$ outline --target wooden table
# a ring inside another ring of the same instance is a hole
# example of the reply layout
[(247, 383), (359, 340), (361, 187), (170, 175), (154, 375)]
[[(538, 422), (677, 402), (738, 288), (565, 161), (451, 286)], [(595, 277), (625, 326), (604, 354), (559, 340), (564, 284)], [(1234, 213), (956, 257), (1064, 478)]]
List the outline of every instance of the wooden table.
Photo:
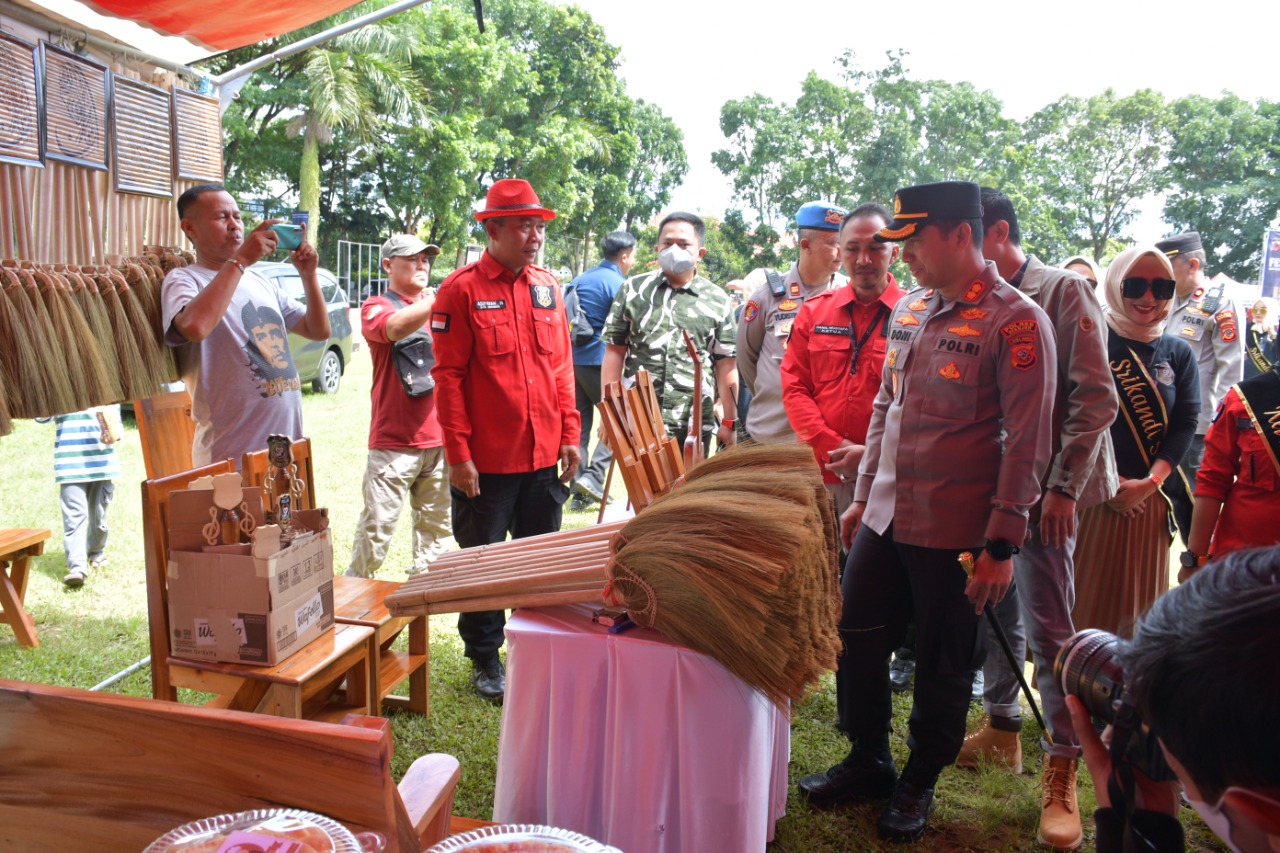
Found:
[(43, 553), (45, 541), (52, 537), (49, 529), (0, 529), (0, 620), (10, 625), (21, 645), (32, 648), (40, 646), (34, 621), (24, 607), (24, 600), (29, 570), (29, 558)]
[[(397, 582), (337, 575), (334, 579), (334, 612), (336, 622), (375, 628), (370, 655), (375, 670), (373, 676), (382, 704), (425, 714), (429, 711), (429, 616), (392, 617), (385, 603), (386, 597), (402, 586)], [(391, 648), (394, 641), (407, 627), (408, 631), (408, 652), (402, 652)], [(391, 691), (407, 678), (409, 682), (409, 696), (395, 695)]]

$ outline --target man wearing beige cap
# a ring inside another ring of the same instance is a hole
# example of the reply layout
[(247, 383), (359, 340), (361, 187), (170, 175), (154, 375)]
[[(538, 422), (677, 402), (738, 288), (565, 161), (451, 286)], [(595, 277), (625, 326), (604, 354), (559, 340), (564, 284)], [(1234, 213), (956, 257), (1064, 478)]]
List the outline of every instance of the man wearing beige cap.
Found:
[(414, 529), (412, 574), (425, 570), (445, 549), (450, 534), (450, 504), (443, 452), (443, 439), (435, 408), (434, 384), (431, 379), (432, 341), (426, 326), (434, 301), (434, 291), (429, 285), (431, 261), (441, 249), (410, 234), (398, 234), (386, 241), (381, 248), (381, 266), (388, 279), (387, 294), (371, 296), (361, 307), (361, 328), (374, 366), (368, 460), (363, 482), (364, 507), (356, 528), (348, 576), (373, 577), (385, 558), (407, 494), (410, 500)]

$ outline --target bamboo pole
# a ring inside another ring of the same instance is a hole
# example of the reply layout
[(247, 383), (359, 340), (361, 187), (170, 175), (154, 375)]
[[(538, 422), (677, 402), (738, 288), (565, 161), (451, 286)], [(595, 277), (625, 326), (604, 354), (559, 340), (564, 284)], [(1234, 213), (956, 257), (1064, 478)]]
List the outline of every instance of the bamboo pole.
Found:
[(532, 607), (542, 607), (576, 603), (603, 602), (602, 588), (580, 590), (468, 599), (403, 606), (393, 604), (389, 596), (387, 602), (393, 616), (400, 616), (483, 611)]

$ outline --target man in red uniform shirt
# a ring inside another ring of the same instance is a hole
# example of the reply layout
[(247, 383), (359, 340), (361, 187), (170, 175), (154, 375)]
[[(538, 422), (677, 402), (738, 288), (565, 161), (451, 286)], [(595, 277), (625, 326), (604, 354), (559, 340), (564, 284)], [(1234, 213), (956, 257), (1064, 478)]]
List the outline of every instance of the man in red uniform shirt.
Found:
[(842, 259), (850, 284), (807, 299), (796, 316), (782, 366), (783, 401), (792, 427), (801, 440), (809, 444), (823, 469), (825, 486), (835, 502), (837, 516), (843, 513), (853, 498), (853, 482), (865, 448), (866, 435), (886, 353), (887, 321), (894, 306), (904, 293), (888, 269), (900, 252), (898, 244), (876, 241), (873, 235), (892, 220), (888, 210), (875, 202), (863, 204), (845, 216), (839, 232)]
[[(580, 465), (580, 420), (575, 403), (575, 383), (567, 322), (557, 279), (548, 271), (533, 264), (544, 241), (545, 222), (555, 217), (525, 180), (503, 179), (489, 188), (485, 209), (474, 214), (485, 227), (490, 245), (477, 262), (459, 268), (442, 282), (429, 322), (435, 348), (435, 396), (449, 466), (455, 538), (463, 548), (503, 541), (508, 534), (520, 538), (559, 530), (569, 490), (566, 484)], [(500, 703), (505, 691), (505, 671), (497, 653), (503, 641), (504, 611), (459, 614), (459, 632), (473, 667), (472, 682), (480, 696)]]
[(444, 550), (444, 542), (450, 535), (442, 435), (435, 411), (435, 393), (428, 388), (416, 388), (413, 396), (402, 383), (393, 354), (396, 347), (421, 341), (429, 347), (429, 336), (424, 330), (434, 303), (434, 290), (429, 287), (431, 260), (441, 249), (407, 233), (391, 237), (381, 247), (381, 263), (388, 280), (388, 293), (368, 298), (361, 307), (362, 332), (374, 366), (368, 462), (363, 482), (364, 508), (357, 526), (348, 576), (372, 577), (384, 561), (407, 493), (410, 498), (414, 524), (414, 553), (410, 574), (422, 571)]

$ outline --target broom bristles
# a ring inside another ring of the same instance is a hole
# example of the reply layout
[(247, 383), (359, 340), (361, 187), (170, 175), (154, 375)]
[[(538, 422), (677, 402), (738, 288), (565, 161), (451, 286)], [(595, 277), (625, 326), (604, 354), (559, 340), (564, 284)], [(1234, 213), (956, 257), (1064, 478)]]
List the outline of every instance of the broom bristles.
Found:
[(107, 392), (117, 400), (127, 399), (121, 378), (119, 364), (119, 356), (115, 348), (112, 328), (103, 303), (97, 293), (96, 286), (89, 277), (69, 268), (66, 275), (72, 286), (72, 293), (80, 307), (82, 315), (91, 329), (102, 358), (101, 362), (107, 377)]
[(16, 277), (9, 269), (0, 269), (0, 328), (0, 371), (4, 374), (8, 393), (11, 417), (26, 418), (49, 416), (48, 396), (43, 375), (38, 369), (37, 354), (30, 341), (30, 326), (22, 309), (26, 302), (17, 291), (21, 289)]
[(89, 395), (89, 406), (108, 405), (122, 400), (122, 394), (115, 379), (107, 368), (106, 359), (98, 338), (71, 291), (71, 283), (62, 273), (46, 271), (54, 283), (53, 296), (61, 302), (76, 345), (76, 354), (83, 371)]
[(655, 501), (620, 531), (613, 543), (615, 553), (607, 568), (611, 597), (622, 601), (639, 623), (649, 625), (682, 644), (709, 655), (784, 709), (799, 699), (824, 671), (834, 668), (840, 643), (837, 629), (840, 601), (833, 545), (834, 515), (811, 452), (804, 446), (756, 446), (729, 450), (700, 463), (679, 488)]
[(72, 411), (87, 409), (92, 405), (90, 389), (81, 357), (77, 350), (78, 337), (67, 314), (65, 304), (58, 298), (57, 289), (52, 280), (43, 270), (36, 269), (32, 274), (37, 283), (39, 296), (42, 300), (50, 321), (50, 326), (54, 336), (54, 346), (58, 347), (66, 366), (66, 377), (68, 388), (73, 398), (75, 407)]

